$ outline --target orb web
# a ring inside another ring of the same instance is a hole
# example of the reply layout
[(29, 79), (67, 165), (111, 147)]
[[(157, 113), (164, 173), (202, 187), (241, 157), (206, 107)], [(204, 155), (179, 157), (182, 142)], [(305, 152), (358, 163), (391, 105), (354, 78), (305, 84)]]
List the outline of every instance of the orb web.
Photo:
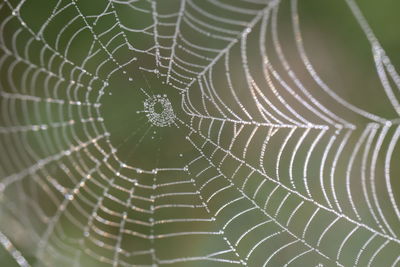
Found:
[[(56, 266), (228, 266), (397, 266), (400, 262), (399, 166), (400, 110), (399, 98), (400, 78), (395, 64), (359, 7), (368, 4), (351, 0), (338, 1), (256, 0), (139, 0), (133, 1), (83, 0), (2, 0), (0, 4), (0, 187), (1, 194), (0, 239), (5, 264)], [(346, 27), (346, 33), (338, 31), (337, 17)], [(316, 17), (328, 20), (315, 24)], [(374, 4), (384, 7), (384, 1)]]

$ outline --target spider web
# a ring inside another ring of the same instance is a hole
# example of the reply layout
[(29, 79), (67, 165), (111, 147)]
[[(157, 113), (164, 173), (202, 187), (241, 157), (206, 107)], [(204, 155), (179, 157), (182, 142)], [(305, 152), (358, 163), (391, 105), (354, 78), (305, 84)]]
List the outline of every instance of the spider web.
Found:
[[(376, 78), (377, 98), (387, 104), (388, 113), (380, 113), (348, 96), (318, 71), (318, 63), (305, 45), (305, 34), (301, 30), (301, 5), (298, 1), (216, 0), (183, 0), (169, 1), (131, 0), (89, 1), (81, 0), (33, 1), (2, 0), (0, 4), (0, 75), (1, 113), (0, 128), (1, 222), (0, 243), (18, 265), (79, 266), (154, 266), (172, 264), (177, 266), (220, 265), (277, 266), (398, 266), (400, 259), (398, 188), (398, 151), (400, 105), (399, 100), (400, 77), (354, 1), (343, 1), (355, 26), (364, 36), (371, 67)], [(161, 111), (156, 111), (156, 102), (162, 103)], [(161, 113), (163, 108), (168, 107), (168, 113)]]

